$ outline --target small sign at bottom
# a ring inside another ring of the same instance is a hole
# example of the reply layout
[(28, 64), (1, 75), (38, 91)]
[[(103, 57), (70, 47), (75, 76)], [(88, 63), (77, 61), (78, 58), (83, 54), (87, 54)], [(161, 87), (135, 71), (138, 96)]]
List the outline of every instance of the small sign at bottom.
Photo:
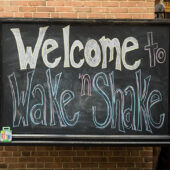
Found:
[(10, 130), (10, 127), (3, 127), (0, 133), (0, 141), (3, 142), (11, 142), (12, 140), (12, 130)]

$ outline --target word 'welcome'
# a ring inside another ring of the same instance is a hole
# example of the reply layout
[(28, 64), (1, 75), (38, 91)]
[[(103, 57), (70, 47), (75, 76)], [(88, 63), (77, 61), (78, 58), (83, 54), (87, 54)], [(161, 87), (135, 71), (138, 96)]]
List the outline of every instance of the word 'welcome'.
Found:
[[(91, 67), (95, 67), (99, 66), (102, 61), (102, 69), (107, 68), (107, 61), (108, 63), (107, 54), (107, 48), (111, 49), (110, 50), (110, 55), (109, 62), (113, 61), (115, 56), (115, 70), (122, 70), (122, 64), (126, 69), (131, 70), (135, 70), (139, 67), (141, 63), (141, 59), (136, 60), (132, 65), (128, 63), (126, 58), (126, 54), (131, 51), (139, 49), (139, 45), (137, 39), (133, 37), (129, 37), (125, 38), (121, 46), (119, 39), (117, 38), (110, 39), (103, 36), (99, 39), (100, 44), (94, 39), (89, 39), (84, 46), (80, 40), (75, 40), (70, 47), (69, 45), (70, 41), (69, 42), (70, 34), (70, 27), (69, 25), (63, 28), (64, 53), (64, 68), (70, 67), (79, 68), (83, 66), (85, 62)], [(17, 46), (20, 66), (20, 70), (24, 70), (28, 68), (28, 64), (31, 69), (36, 69), (37, 60), (42, 47), (41, 54), (42, 58), (45, 65), (49, 68), (54, 68), (58, 66), (63, 56), (56, 56), (55, 60), (52, 63), (49, 59), (49, 55), (48, 54), (60, 47), (59, 46), (57, 41), (53, 39), (48, 39), (44, 40), (45, 35), (48, 29), (48, 26), (39, 28), (39, 33), (34, 49), (30, 46), (25, 47), (22, 39), (20, 29), (18, 28), (12, 28), (11, 30), (15, 38)], [(84, 50), (84, 57), (82, 57), (77, 61), (74, 54), (77, 47), (80, 53), (80, 51)], [(116, 55), (114, 54), (116, 50)], [(102, 58), (103, 55), (103, 60)]]

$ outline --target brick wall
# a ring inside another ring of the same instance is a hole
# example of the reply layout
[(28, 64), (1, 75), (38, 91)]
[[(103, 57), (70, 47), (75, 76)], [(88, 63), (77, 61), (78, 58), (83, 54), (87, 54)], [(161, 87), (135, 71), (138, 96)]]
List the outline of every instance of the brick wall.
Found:
[[(68, 170), (112, 170), (116, 168), (118, 170), (151, 170), (153, 165), (153, 147), (127, 147), (105, 146), (61, 146), (0, 146), (0, 169), (11, 170), (34, 170), (32, 169), (45, 170), (65, 169)], [(44, 18), (106, 18), (113, 18), (148, 19), (154, 19), (154, 0), (94, 0), (44, 0), (0, 0), (0, 17), (15, 17)]]
[(35, 169), (42, 170), (62, 170), (114, 170), (112, 169), (121, 170), (152, 170), (152, 157), (153, 151), (152, 147), (127, 147), (105, 146), (8, 146), (4, 147), (0, 147), (0, 169), (13, 170), (31, 170)]
[(0, 17), (28, 17), (33, 18), (31, 17), (59, 18), (121, 18), (142, 19), (150, 19), (154, 18), (154, 0), (98, 0), (33, 0), (0, 0)]

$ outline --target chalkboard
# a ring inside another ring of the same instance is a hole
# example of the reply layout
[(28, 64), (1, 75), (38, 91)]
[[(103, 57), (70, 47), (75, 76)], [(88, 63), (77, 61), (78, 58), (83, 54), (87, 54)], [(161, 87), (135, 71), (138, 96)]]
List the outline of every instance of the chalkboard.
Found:
[(11, 128), (13, 135), (12, 143), (59, 143), (122, 144), (167, 144), (170, 142), (169, 129), (169, 107), (168, 103), (169, 79), (169, 71), (170, 21), (157, 21), (151, 20), (147, 21), (115, 20), (87, 20), (21, 19), (1, 19), (0, 24), (0, 34), (1, 46), (0, 50), (1, 60), (1, 101), (0, 128), (7, 127)]

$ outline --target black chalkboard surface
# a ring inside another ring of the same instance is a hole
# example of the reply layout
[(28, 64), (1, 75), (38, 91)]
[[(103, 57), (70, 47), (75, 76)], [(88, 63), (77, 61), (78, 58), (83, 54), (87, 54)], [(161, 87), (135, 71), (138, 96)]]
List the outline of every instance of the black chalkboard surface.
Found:
[(89, 143), (104, 144), (108, 143), (112, 144), (116, 143), (147, 144), (168, 144), (170, 140), (169, 131), (169, 108), (168, 104), (169, 78), (169, 55), (170, 21), (134, 21), (128, 20), (124, 21), (116, 20), (70, 20), (36, 19), (32, 20), (20, 19), (1, 19), (0, 26), (1, 48), (0, 47), (1, 61), (1, 101), (0, 128), (5, 127), (9, 127), (12, 129), (13, 137), (12, 143)]

